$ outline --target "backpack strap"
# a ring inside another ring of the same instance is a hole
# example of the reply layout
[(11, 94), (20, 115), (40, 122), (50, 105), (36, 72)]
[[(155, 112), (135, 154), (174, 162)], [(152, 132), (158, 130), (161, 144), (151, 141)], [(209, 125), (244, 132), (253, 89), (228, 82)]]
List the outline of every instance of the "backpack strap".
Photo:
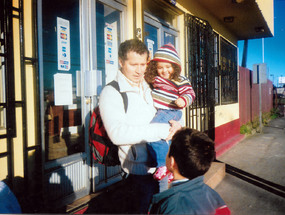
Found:
[(119, 85), (117, 81), (113, 80), (113, 81), (107, 84), (108, 85), (109, 85), (115, 88), (121, 95), (123, 100), (125, 112), (127, 112), (128, 104), (128, 98), (126, 92), (120, 92), (120, 89)]
[[(114, 80), (113, 81), (107, 84), (108, 85), (112, 86), (113, 87), (121, 94), (123, 101), (124, 105), (125, 113), (127, 112), (128, 104), (128, 98), (126, 92), (120, 92), (120, 88), (118, 82)], [(107, 167), (105, 164), (105, 182), (107, 183), (108, 180), (107, 175)], [(122, 171), (123, 173), (123, 170), (121, 167)]]

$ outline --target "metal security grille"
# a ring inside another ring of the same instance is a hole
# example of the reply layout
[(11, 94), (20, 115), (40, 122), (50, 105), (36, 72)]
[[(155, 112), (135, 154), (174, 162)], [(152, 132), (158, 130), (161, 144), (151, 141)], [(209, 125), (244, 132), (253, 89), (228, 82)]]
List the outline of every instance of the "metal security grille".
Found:
[(225, 39), (221, 38), (221, 64), (220, 68), (221, 76), (221, 100), (222, 104), (227, 104), (234, 103), (238, 102), (238, 98), (237, 73), (237, 48), (225, 40)]
[[(32, 208), (40, 207), (35, 200), (41, 202), (38, 197), (40, 192), (41, 180), (41, 150), (39, 141), (37, 141), (38, 144), (33, 146), (28, 144), (27, 129), (28, 131), (27, 120), (28, 115), (27, 110), (27, 98), (26, 100), (27, 90), (26, 82), (27, 66), (31, 67), (36, 74), (37, 70), (37, 61), (36, 54), (32, 57), (27, 57), (25, 52), (24, 13), (24, 0), (19, 0), (14, 5), (12, 0), (0, 0), (0, 82), (0, 120), (1, 124), (0, 127), (1, 131), (0, 135), (0, 139), (6, 139), (7, 145), (7, 150), (0, 153), (0, 159), (4, 157), (3, 162), (7, 157), (7, 181), (9, 186), (15, 193), (20, 201), (25, 201), (25, 199), (33, 199), (33, 206), (27, 204), (21, 205), (23, 212), (34, 211)], [(14, 173), (15, 163), (16, 160), (23, 163), (24, 178), (16, 177)], [(23, 144), (23, 158), (14, 156), (15, 147), (14, 142), (14, 137), (19, 137), (17, 147)], [(34, 32), (30, 34), (35, 42), (33, 48), (35, 54), (37, 49), (36, 42), (35, 22), (33, 21), (33, 28)], [(14, 54), (18, 55), (20, 60), (20, 71), (15, 71), (15, 64), (18, 64), (17, 59), (14, 62)], [(21, 87), (15, 85), (15, 74), (20, 74), (21, 78)], [(17, 93), (21, 95), (19, 100), (15, 101), (15, 87), (17, 87)], [(36, 0), (32, 0), (32, 10), (35, 12)], [(22, 111), (22, 116), (17, 115), (17, 119), (15, 113), (16, 109)], [(40, 129), (38, 125), (38, 134), (40, 134)], [(17, 126), (19, 129), (15, 130)]]
[(214, 116), (215, 94), (215, 78), (216, 70), (214, 66), (214, 34), (212, 29), (208, 22), (197, 17), (188, 14), (185, 21), (186, 25), (186, 59), (187, 57), (186, 74), (192, 84), (194, 90), (196, 94), (196, 98), (193, 104), (187, 110), (187, 118), (186, 122), (187, 126), (206, 132), (213, 139), (215, 138), (214, 127)]
[(13, 160), (14, 156), (13, 151), (13, 138), (16, 134), (15, 113), (15, 100), (14, 77), (14, 62), (13, 58), (14, 54), (13, 49), (13, 36), (12, 13), (12, 1), (6, 0), (1, 0), (0, 3), (0, 78), (1, 82), (0, 87), (0, 128), (1, 130), (0, 139), (6, 139), (6, 151), (0, 152), (0, 159), (3, 158), (7, 158), (7, 181), (10, 187), (13, 188), (12, 178), (14, 174), (14, 165)]
[(0, 76), (1, 83), (0, 92), (0, 115), (1, 127), (2, 131), (0, 137), (0, 138), (15, 137), (16, 130), (15, 123), (15, 101), (14, 78), (14, 63), (13, 56), (14, 58), (13, 45), (13, 36), (12, 13), (12, 1), (5, 0), (0, 2)]

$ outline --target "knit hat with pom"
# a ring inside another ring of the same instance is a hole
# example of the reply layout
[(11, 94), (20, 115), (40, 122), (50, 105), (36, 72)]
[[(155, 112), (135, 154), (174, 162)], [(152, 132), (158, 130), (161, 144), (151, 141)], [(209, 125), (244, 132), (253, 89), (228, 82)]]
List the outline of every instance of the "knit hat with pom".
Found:
[(177, 64), (180, 68), (181, 71), (181, 61), (175, 48), (172, 44), (168, 43), (169, 44), (164, 45), (157, 50), (154, 55), (154, 59), (153, 57), (152, 61), (163, 62), (172, 63)]

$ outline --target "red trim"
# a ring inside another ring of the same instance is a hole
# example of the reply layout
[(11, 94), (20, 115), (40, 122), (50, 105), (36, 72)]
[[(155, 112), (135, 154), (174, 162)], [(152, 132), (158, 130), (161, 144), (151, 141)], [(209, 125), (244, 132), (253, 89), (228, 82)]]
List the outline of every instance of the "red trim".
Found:
[(238, 134), (228, 140), (224, 142), (218, 146), (216, 146), (216, 156), (217, 158), (223, 154), (231, 148), (242, 140), (244, 139), (244, 135), (242, 134)]
[(73, 214), (84, 214), (88, 208), (88, 206), (84, 207), (85, 208), (78, 210), (80, 211), (78, 211)]
[(218, 146), (224, 142), (238, 134), (240, 134), (240, 121), (241, 120), (238, 119), (234, 120), (222, 125), (215, 128), (215, 138), (216, 146)]
[(241, 135), (240, 132), (240, 122), (239, 118), (228, 123), (222, 125), (215, 128), (215, 139), (216, 147), (215, 145), (216, 151), (216, 157), (220, 156), (244, 138), (244, 135)]

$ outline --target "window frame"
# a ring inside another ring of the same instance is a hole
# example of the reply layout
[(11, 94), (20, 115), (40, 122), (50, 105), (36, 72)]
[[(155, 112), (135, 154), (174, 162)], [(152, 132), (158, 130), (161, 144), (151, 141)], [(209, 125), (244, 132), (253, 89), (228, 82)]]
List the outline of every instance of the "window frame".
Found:
[(221, 85), (220, 83), (221, 91), (221, 104), (223, 105), (237, 103), (238, 101), (238, 79), (237, 58), (237, 47), (232, 44), (224, 38), (220, 37), (220, 69)]
[[(173, 35), (175, 38), (175, 42), (174, 46), (175, 46), (177, 51), (179, 52), (178, 41), (179, 35), (179, 31), (176, 29), (171, 25), (166, 25), (164, 21), (152, 15), (145, 11), (144, 14), (144, 22), (157, 28), (158, 30), (158, 36), (157, 34), (158, 42), (157, 40), (158, 45), (157, 46), (158, 48), (164, 45), (164, 34), (167, 33)], [(155, 49), (154, 52), (156, 51)], [(144, 37), (145, 39), (145, 36)]]

